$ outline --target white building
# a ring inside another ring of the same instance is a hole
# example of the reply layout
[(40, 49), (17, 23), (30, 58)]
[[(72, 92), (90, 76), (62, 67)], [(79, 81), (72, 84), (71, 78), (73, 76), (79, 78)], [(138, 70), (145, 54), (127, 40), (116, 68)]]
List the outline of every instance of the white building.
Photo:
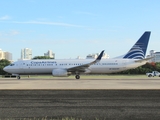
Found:
[(2, 59), (6, 59), (5, 58), (4, 50), (3, 52), (0, 48), (0, 60)]
[(5, 50), (4, 54), (5, 52), (5, 59), (10, 60), (8, 61), (12, 61), (12, 54), (10, 52), (6, 52)]
[(12, 54), (10, 52), (2, 51), (0, 48), (0, 61), (2, 59), (6, 59), (10, 61), (12, 61)]
[(32, 50), (28, 48), (25, 48), (21, 50), (21, 59), (32, 59)]
[[(97, 54), (90, 54), (86, 56), (86, 59), (96, 59), (99, 55), (99, 53), (95, 53)], [(102, 59), (108, 59), (109, 57), (109, 55), (105, 53), (104, 53), (102, 57)]]
[(148, 61), (151, 62), (160, 62), (160, 52), (156, 52), (155, 50), (151, 50), (150, 53), (151, 54), (146, 56), (149, 57), (154, 57), (150, 60)]
[(45, 55), (43, 56), (48, 56), (48, 57), (56, 59), (55, 58), (55, 54), (51, 51), (53, 50), (48, 50), (48, 52), (43, 54)]

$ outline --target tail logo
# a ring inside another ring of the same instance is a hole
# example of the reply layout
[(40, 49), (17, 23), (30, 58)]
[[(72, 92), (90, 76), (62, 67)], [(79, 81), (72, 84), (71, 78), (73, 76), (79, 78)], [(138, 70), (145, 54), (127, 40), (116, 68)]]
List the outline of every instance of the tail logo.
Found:
[(124, 58), (133, 59), (144, 59), (145, 56), (143, 51), (141, 47), (139, 45), (135, 45), (131, 48), (133, 49), (129, 49), (131, 50), (124, 56)]
[(144, 33), (140, 38), (128, 52), (123, 58), (132, 59), (144, 59), (145, 57), (147, 48), (150, 35), (151, 32), (148, 31)]

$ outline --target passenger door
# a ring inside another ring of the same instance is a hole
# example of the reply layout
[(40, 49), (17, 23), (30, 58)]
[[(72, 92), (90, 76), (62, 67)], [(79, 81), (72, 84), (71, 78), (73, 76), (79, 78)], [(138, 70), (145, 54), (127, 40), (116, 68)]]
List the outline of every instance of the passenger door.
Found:
[(25, 65), (26, 64), (22, 61), (19, 62), (19, 67), (20, 73), (25, 73), (24, 69)]

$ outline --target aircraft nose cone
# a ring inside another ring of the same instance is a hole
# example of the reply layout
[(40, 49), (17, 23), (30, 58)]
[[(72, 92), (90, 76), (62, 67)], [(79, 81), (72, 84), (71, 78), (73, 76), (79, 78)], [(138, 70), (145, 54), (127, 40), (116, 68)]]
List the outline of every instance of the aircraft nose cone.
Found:
[(4, 67), (3, 70), (7, 72), (7, 67)]

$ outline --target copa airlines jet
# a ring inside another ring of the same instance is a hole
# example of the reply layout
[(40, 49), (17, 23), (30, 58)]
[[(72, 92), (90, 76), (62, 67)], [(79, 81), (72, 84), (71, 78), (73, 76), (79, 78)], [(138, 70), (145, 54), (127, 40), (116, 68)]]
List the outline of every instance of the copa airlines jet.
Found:
[(78, 79), (80, 78), (80, 74), (83, 73), (111, 73), (123, 71), (128, 69), (132, 69), (145, 64), (149, 58), (145, 58), (147, 48), (150, 35), (151, 32), (146, 31), (140, 38), (128, 52), (124, 55), (118, 58), (110, 59), (101, 59), (103, 55), (104, 51), (102, 51), (96, 60), (86, 59), (81, 59), (55, 60), (57, 59), (51, 60), (24, 60), (15, 62), (4, 68), (3, 70), (7, 72), (17, 76), (18, 79), (20, 79), (20, 75), (26, 75), (37, 74), (35, 75), (42, 74), (51, 74), (54, 76), (63, 77), (68, 76), (72, 74), (75, 74), (75, 78)]

